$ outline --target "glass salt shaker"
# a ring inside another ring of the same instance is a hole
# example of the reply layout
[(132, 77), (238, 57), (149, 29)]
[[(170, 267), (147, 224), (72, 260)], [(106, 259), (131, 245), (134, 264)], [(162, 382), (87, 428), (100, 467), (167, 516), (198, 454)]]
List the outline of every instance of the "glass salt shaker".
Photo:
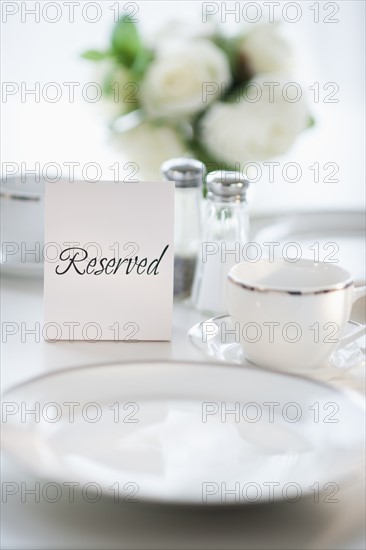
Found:
[(190, 297), (200, 241), (200, 207), (202, 196), (203, 179), (206, 171), (204, 165), (197, 160), (189, 158), (174, 158), (164, 162), (161, 167), (162, 176), (167, 180), (175, 182), (175, 220), (174, 225), (175, 229), (174, 244), (174, 298), (179, 299)]
[(198, 256), (192, 295), (192, 301), (197, 310), (209, 314), (218, 314), (227, 313), (226, 289), (227, 285), (227, 275), (232, 266), (241, 261), (243, 247), (249, 240), (249, 218), (246, 199), (249, 180), (239, 172), (231, 171), (215, 171), (208, 174), (206, 181), (208, 191), (203, 222), (202, 240)]

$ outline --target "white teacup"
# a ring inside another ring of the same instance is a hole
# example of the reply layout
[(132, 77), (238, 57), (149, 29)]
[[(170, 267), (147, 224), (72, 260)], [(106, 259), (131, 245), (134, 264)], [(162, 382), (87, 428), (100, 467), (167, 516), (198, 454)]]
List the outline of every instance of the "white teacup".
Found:
[(335, 264), (302, 259), (295, 263), (280, 259), (262, 259), (256, 262), (246, 262), (235, 265), (228, 274), (228, 298), (229, 312), (234, 321), (239, 323), (241, 344), (246, 358), (259, 366), (292, 371), (314, 368), (326, 362), (337, 346), (345, 345), (365, 334), (365, 325), (347, 337), (341, 338), (342, 331), (350, 317), (352, 305), (359, 298), (365, 295), (366, 287), (355, 288), (353, 280), (349, 272)]

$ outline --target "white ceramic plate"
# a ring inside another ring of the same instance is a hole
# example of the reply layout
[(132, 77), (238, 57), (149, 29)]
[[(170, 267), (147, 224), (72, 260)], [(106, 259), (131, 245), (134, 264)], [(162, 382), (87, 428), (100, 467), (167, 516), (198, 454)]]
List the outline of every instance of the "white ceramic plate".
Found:
[[(80, 490), (91, 483), (100, 488), (99, 494), (115, 496), (118, 489), (118, 499), (187, 504), (224, 504), (261, 502), (302, 498), (319, 490), (336, 495), (338, 484), (358, 473), (363, 461), (364, 433), (364, 409), (359, 396), (353, 392), (341, 391), (308, 379), (251, 368), (229, 365), (175, 362), (141, 362), (70, 369), (43, 376), (16, 387), (3, 396), (3, 408), (13, 413), (3, 418), (3, 444), (7, 452), (38, 476), (56, 483), (75, 483)], [(39, 419), (32, 415), (21, 417), (21, 411), (39, 406)], [(72, 423), (70, 411), (70, 402), (76, 403)]]
[[(322, 261), (337, 261), (351, 272), (357, 283), (364, 284), (366, 277), (365, 267), (366, 263), (365, 259), (366, 243), (365, 239), (366, 229), (366, 219), (363, 212), (314, 212), (310, 213), (296, 213), (296, 215), (286, 215), (270, 219), (268, 225), (258, 231), (254, 236), (253, 240), (261, 245), (265, 242), (278, 242), (282, 245), (293, 241), (300, 245), (303, 258), (316, 258)], [(294, 249), (288, 248), (288, 254), (294, 254)], [(276, 247), (275, 251), (281, 253), (281, 247)]]

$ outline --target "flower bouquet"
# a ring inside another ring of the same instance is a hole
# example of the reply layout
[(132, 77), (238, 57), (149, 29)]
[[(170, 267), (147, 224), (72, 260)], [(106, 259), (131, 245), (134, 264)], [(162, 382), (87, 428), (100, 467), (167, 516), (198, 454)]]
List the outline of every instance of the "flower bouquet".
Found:
[(146, 46), (132, 17), (126, 16), (115, 25), (107, 51), (90, 50), (84, 54), (85, 58), (96, 62), (110, 123), (117, 146), (130, 161), (136, 161), (144, 177), (156, 177), (162, 162), (169, 157), (193, 156), (205, 163), (209, 170), (220, 169), (244, 170), (247, 163), (268, 160), (287, 152), (299, 134), (313, 123), (300, 85), (288, 76), (291, 66), (291, 47), (281, 35), (278, 23), (256, 25), (247, 32), (233, 37), (226, 37), (216, 25), (208, 35), (202, 31), (188, 37), (185, 30), (171, 26), (169, 32), (161, 33), (155, 44)]

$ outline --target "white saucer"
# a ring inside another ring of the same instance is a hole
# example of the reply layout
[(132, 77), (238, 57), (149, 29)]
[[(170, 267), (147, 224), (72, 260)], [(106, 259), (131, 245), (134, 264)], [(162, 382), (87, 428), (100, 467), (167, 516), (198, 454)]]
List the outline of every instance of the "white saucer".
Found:
[[(222, 315), (198, 323), (192, 327), (188, 333), (190, 339), (194, 346), (198, 348), (206, 357), (233, 364), (251, 365), (245, 358), (239, 339), (234, 330), (234, 324), (229, 315)], [(338, 348), (331, 357), (327, 365), (319, 365), (319, 368), (308, 371), (297, 372), (302, 375), (308, 375), (315, 374), (324, 380), (330, 380), (334, 377), (339, 377), (341, 373), (340, 369), (348, 370), (362, 367), (364, 373), (365, 350), (364, 347), (364, 337), (362, 337), (348, 346)], [(351, 334), (359, 324), (353, 321), (347, 323), (345, 334)]]
[[(11, 456), (36, 475), (61, 486), (74, 483), (79, 490), (92, 483), (100, 497), (107, 495), (117, 500), (129, 502), (140, 501), (202, 505), (264, 502), (297, 499), (325, 490), (336, 498), (338, 484), (357, 475), (363, 460), (364, 436), (364, 409), (361, 398), (355, 392), (336, 389), (309, 379), (247, 367), (214, 363), (154, 362), (140, 362), (76, 368), (48, 374), (13, 388), (2, 397), (14, 414), (3, 418), (3, 447)], [(31, 414), (21, 419), (21, 412), (36, 407), (41, 411), (40, 417)], [(76, 403), (73, 422), (70, 410), (70, 402)]]

